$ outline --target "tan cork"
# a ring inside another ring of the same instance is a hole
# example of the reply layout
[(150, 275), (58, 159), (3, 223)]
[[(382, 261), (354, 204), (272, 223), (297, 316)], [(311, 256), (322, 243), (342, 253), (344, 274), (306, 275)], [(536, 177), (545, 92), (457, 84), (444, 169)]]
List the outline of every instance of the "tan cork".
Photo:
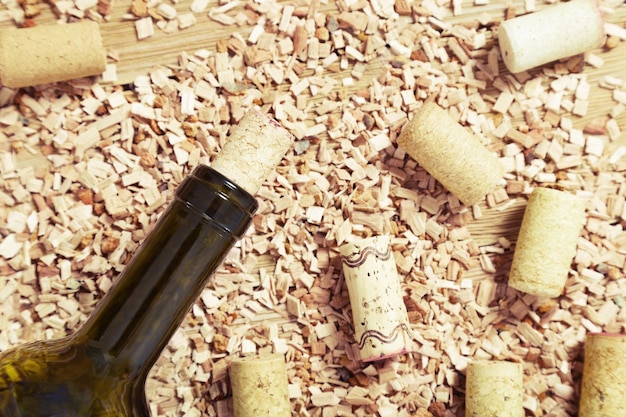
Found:
[(232, 392), (234, 417), (291, 417), (291, 409), (288, 388), (288, 380), (284, 356), (279, 354), (268, 354), (266, 355), (256, 355), (233, 359), (231, 363), (230, 377)]
[(405, 125), (398, 139), (398, 144), (428, 172), (463, 203), (467, 205), (471, 205), (476, 203), (493, 190), (503, 177), (504, 171), (497, 157), (484, 146), (478, 138), (464, 128), (445, 111), (433, 102), (426, 102), (413, 118)]
[(537, 188), (532, 191), (521, 223), (509, 276), (509, 285), (517, 290), (534, 295), (554, 298), (561, 294), (565, 286), (569, 273), (573, 257), (575, 256), (578, 239), (585, 220), (586, 201), (568, 192), (549, 188)]
[(5, 87), (16, 88), (63, 81), (101, 74), (106, 68), (106, 52), (102, 42), (99, 26), (95, 21), (82, 21), (77, 23), (65, 24), (53, 24), (36, 26), (22, 29), (12, 28), (0, 31), (0, 80)]
[(514, 18), (503, 22), (497, 32), (501, 54), (506, 67), (513, 73), (521, 72), (547, 63), (579, 54), (602, 46), (605, 38), (604, 25), (604, 20), (596, 0), (572, 0), (547, 7), (543, 10)]
[(259, 111), (254, 109), (247, 112), (238, 124), (233, 129), (230, 136), (221, 150), (210, 166), (253, 195), (256, 193), (268, 176), (281, 161), (292, 144), (294, 139), (292, 135), (276, 121)]
[(468, 364), (466, 378), (466, 392), (465, 397), (466, 417), (521, 417), (525, 415), (523, 407), (523, 369), (521, 364), (504, 361), (476, 361)]
[(586, 336), (583, 371), (579, 409), (579, 417), (621, 416), (626, 415), (626, 334), (593, 333)]

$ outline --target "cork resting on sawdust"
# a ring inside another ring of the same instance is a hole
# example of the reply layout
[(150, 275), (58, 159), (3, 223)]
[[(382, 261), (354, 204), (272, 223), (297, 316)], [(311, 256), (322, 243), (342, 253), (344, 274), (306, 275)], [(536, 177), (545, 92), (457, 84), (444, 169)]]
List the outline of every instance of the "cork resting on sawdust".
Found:
[(525, 414), (523, 406), (523, 371), (522, 364), (504, 361), (476, 361), (468, 364), (467, 371), (465, 400), (467, 417), (523, 417)]
[(410, 351), (412, 339), (407, 310), (403, 300), (400, 278), (397, 272), (397, 267), (391, 249), (390, 237), (385, 235), (361, 239), (344, 245), (339, 248), (344, 276), (350, 299), (356, 340), (359, 347), (362, 361), (366, 362), (384, 359)]
[(593, 333), (587, 335), (585, 345), (584, 361), (579, 410), (579, 417), (618, 416), (626, 415), (626, 334)]
[(521, 72), (547, 63), (579, 54), (602, 46), (605, 38), (604, 21), (599, 8), (595, 0), (573, 0), (554, 5), (537, 12), (528, 14), (503, 22), (498, 30), (499, 46), (503, 60), (507, 68), (513, 73)]
[(562, 293), (568, 277), (572, 260), (575, 255), (579, 235), (584, 224), (586, 201), (568, 192), (549, 188), (537, 188), (532, 191), (522, 220), (509, 275), (509, 285), (517, 290), (534, 295), (548, 297), (557, 297)]
[(98, 23), (91, 21), (82, 21), (77, 23), (65, 24), (50, 24), (21, 29), (13, 28), (0, 31), (0, 80), (5, 87), (16, 88), (63, 81), (101, 74), (106, 68), (106, 52), (103, 45)]
[(497, 157), (484, 146), (478, 138), (464, 128), (445, 111), (433, 102), (427, 102), (422, 107), (404, 127), (398, 139), (398, 144), (428, 172), (463, 203), (472, 206), (493, 190), (503, 177), (504, 171)]
[(230, 377), (233, 401), (233, 411), (235, 417), (291, 417), (291, 409), (288, 388), (288, 380), (284, 356), (279, 354), (269, 354), (265, 355), (256, 355), (233, 359), (231, 363)]
[(249, 110), (237, 125), (233, 127), (231, 134), (215, 160), (211, 163), (211, 167), (219, 172), (254, 196), (263, 182), (281, 161), (293, 142), (294, 137), (276, 121), (264, 114), (258, 110)]

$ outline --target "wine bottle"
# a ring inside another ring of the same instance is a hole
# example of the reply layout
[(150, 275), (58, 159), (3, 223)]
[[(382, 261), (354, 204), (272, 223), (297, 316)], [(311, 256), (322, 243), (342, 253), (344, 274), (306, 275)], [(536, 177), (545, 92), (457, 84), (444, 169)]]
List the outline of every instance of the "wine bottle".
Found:
[(255, 110), (247, 113), (233, 132), (211, 166), (200, 165), (178, 187), (173, 200), (125, 267), (113, 286), (80, 329), (66, 338), (28, 343), (0, 353), (0, 417), (104, 417), (151, 416), (145, 394), (145, 382), (151, 368), (216, 269), (233, 246), (245, 233), (258, 206), (254, 195), (267, 175), (281, 161), (293, 138), (273, 120)]

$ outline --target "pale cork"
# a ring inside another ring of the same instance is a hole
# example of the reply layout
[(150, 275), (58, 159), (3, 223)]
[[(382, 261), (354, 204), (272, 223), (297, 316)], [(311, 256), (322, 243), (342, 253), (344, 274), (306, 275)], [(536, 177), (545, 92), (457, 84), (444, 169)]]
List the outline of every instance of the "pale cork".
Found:
[(493, 190), (502, 179), (504, 170), (497, 157), (484, 146), (478, 138), (464, 128), (445, 111), (433, 102), (426, 102), (404, 127), (398, 139), (398, 144), (428, 172), (463, 203), (472, 206)]
[(610, 417), (626, 415), (626, 334), (593, 333), (586, 336), (583, 372), (578, 417)]
[(21, 29), (11, 28), (0, 31), (0, 80), (5, 87), (16, 88), (63, 81), (90, 76), (100, 75), (106, 69), (106, 51), (103, 45), (98, 23), (91, 21), (82, 21), (77, 23), (65, 24), (50, 24)]
[(523, 369), (521, 364), (504, 361), (476, 361), (469, 363), (467, 368), (465, 401), (466, 409), (465, 413), (466, 417), (524, 417), (523, 398)]
[(359, 347), (362, 361), (367, 362), (383, 359), (405, 353), (410, 350), (412, 340), (407, 311), (403, 299), (400, 280), (394, 258), (391, 252), (389, 236), (384, 235), (358, 240), (344, 245), (339, 248), (346, 285), (348, 289), (352, 312), (356, 341)]
[(534, 295), (553, 298), (561, 294), (565, 286), (569, 273), (573, 257), (575, 256), (578, 239), (585, 220), (586, 201), (568, 192), (549, 188), (535, 188), (530, 195), (520, 228), (509, 276), (509, 285), (517, 290)]
[(240, 121), (233, 129), (222, 149), (210, 166), (253, 195), (258, 191), (262, 184), (283, 158), (294, 141), (294, 137), (276, 121), (258, 110), (254, 109), (248, 111)]
[(291, 409), (288, 388), (288, 380), (284, 356), (280, 354), (267, 354), (265, 355), (256, 355), (233, 359), (231, 363), (230, 378), (232, 393), (234, 417), (291, 417)]
[(595, 0), (573, 0), (548, 7), (540, 11), (513, 18), (502, 23), (498, 29), (497, 33), (501, 55), (506, 67), (513, 73), (521, 72), (547, 63), (579, 54), (602, 46), (605, 38), (604, 25), (604, 19)]

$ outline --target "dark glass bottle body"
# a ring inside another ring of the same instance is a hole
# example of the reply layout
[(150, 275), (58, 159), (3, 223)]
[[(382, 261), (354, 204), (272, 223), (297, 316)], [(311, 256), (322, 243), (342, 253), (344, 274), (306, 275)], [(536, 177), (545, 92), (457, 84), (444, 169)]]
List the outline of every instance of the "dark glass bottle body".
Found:
[(245, 233), (258, 206), (254, 197), (216, 171), (201, 165), (178, 187), (174, 199), (118, 278), (115, 284), (98, 305), (85, 324), (70, 337), (21, 345), (0, 354), (0, 417), (145, 417), (150, 415), (145, 396), (145, 382), (149, 371), (216, 269), (233, 246)]

